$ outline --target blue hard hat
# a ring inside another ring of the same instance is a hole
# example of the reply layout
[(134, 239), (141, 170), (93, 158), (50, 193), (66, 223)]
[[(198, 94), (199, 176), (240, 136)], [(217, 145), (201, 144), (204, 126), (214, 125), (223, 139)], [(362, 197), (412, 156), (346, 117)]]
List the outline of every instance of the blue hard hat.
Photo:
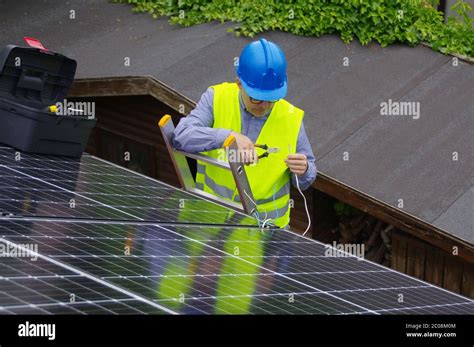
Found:
[(286, 69), (287, 63), (283, 52), (278, 45), (265, 39), (260, 39), (249, 44), (244, 48), (240, 56), (238, 65), (236, 68), (237, 74), (247, 94), (251, 97), (258, 100), (269, 101), (277, 100), (285, 97), (287, 93), (287, 78)]

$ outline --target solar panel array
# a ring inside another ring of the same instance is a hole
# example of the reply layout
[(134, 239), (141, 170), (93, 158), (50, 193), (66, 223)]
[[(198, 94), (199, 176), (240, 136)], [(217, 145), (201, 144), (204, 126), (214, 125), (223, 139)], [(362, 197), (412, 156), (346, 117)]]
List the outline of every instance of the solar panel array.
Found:
[[(8, 148), (0, 148), (0, 211), (6, 211), (15, 215), (45, 217), (53, 217), (85, 219), (130, 220), (142, 221), (171, 222), (176, 220), (178, 213), (182, 222), (197, 223), (224, 223), (256, 226), (256, 220), (242, 214), (236, 214), (230, 210), (178, 189), (105, 162), (95, 157), (85, 154), (80, 161), (71, 158), (20, 154)], [(190, 213), (180, 213), (184, 209)]]
[(80, 160), (20, 153), (10, 148), (0, 148), (0, 244), (4, 251), (16, 252), (16, 256), (0, 258), (0, 313), (147, 314), (438, 314), (474, 314), (474, 301), (368, 261), (346, 254), (335, 257), (327, 256), (328, 246), (282, 229), (260, 229), (252, 218), (196, 196), (86, 154)]

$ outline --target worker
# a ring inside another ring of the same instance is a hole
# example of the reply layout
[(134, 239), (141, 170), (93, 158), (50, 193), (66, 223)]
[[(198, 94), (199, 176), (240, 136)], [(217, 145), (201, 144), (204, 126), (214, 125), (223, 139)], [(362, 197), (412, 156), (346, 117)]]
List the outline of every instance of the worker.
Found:
[[(220, 160), (225, 159), (222, 148), (225, 140), (230, 136), (234, 136), (239, 152), (238, 158), (246, 164), (246, 172), (253, 195), (253, 202), (258, 211), (258, 218), (268, 218), (277, 226), (287, 229), (290, 218), (290, 181), (304, 190), (308, 188), (316, 178), (317, 172), (314, 156), (304, 128), (303, 119), (304, 112), (283, 99), (287, 94), (287, 63), (283, 52), (278, 45), (263, 38), (249, 44), (244, 48), (236, 65), (237, 76), (234, 84), (226, 82), (209, 87), (201, 97), (196, 107), (188, 116), (181, 119), (173, 134), (173, 145), (176, 149), (188, 152), (200, 152)], [(196, 187), (224, 199), (240, 201), (234, 179), (229, 171), (198, 160), (196, 180)], [(257, 150), (260, 144), (277, 150), (258, 160)]]

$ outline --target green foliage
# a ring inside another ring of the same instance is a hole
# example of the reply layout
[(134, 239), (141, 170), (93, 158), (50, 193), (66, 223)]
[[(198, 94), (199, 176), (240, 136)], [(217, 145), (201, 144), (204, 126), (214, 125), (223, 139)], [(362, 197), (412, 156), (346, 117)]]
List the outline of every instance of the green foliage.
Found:
[(351, 206), (340, 201), (336, 201), (338, 202), (334, 203), (334, 209), (337, 216), (351, 216), (355, 214), (357, 210), (355, 209)]
[(274, 0), (187, 0), (110, 0), (114, 2), (133, 4), (133, 12), (149, 12), (155, 19), (159, 16), (170, 16), (170, 23), (188, 26), (204, 23), (216, 20), (221, 22), (228, 21), (239, 23), (238, 27), (233, 29), (237, 35), (253, 36), (267, 30), (279, 30), (305, 36), (318, 36), (330, 33), (337, 33), (346, 44), (356, 38), (364, 45), (375, 40), (384, 47), (398, 41), (414, 46), (422, 42), (430, 44), (434, 50), (446, 53), (456, 53), (472, 57), (474, 56), (474, 32), (469, 13), (472, 9), (468, 3), (460, 0), (451, 8), (458, 13), (461, 20), (456, 21), (453, 17), (444, 24), (441, 12), (437, 11), (430, 0), (288, 0), (284, 1)]

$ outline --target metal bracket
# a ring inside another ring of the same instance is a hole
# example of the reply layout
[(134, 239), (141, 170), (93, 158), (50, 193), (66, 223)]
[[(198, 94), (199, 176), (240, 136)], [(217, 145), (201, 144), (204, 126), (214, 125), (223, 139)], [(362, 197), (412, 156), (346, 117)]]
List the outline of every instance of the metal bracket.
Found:
[[(186, 190), (197, 194), (214, 201), (245, 213), (251, 216), (256, 212), (256, 207), (254, 204), (254, 199), (246, 173), (245, 168), (245, 164), (239, 161), (240, 155), (234, 155), (229, 159), (231, 153), (238, 153), (238, 148), (234, 136), (229, 136), (224, 143), (224, 147), (226, 150), (228, 161), (221, 161), (200, 153), (189, 153), (177, 150), (172, 145), (172, 136), (175, 128), (170, 115), (165, 115), (160, 120), (158, 124), (179, 180), (182, 187)], [(193, 177), (186, 159), (187, 156), (227, 170), (231, 171), (235, 181), (241, 204), (215, 196), (197, 188)]]

